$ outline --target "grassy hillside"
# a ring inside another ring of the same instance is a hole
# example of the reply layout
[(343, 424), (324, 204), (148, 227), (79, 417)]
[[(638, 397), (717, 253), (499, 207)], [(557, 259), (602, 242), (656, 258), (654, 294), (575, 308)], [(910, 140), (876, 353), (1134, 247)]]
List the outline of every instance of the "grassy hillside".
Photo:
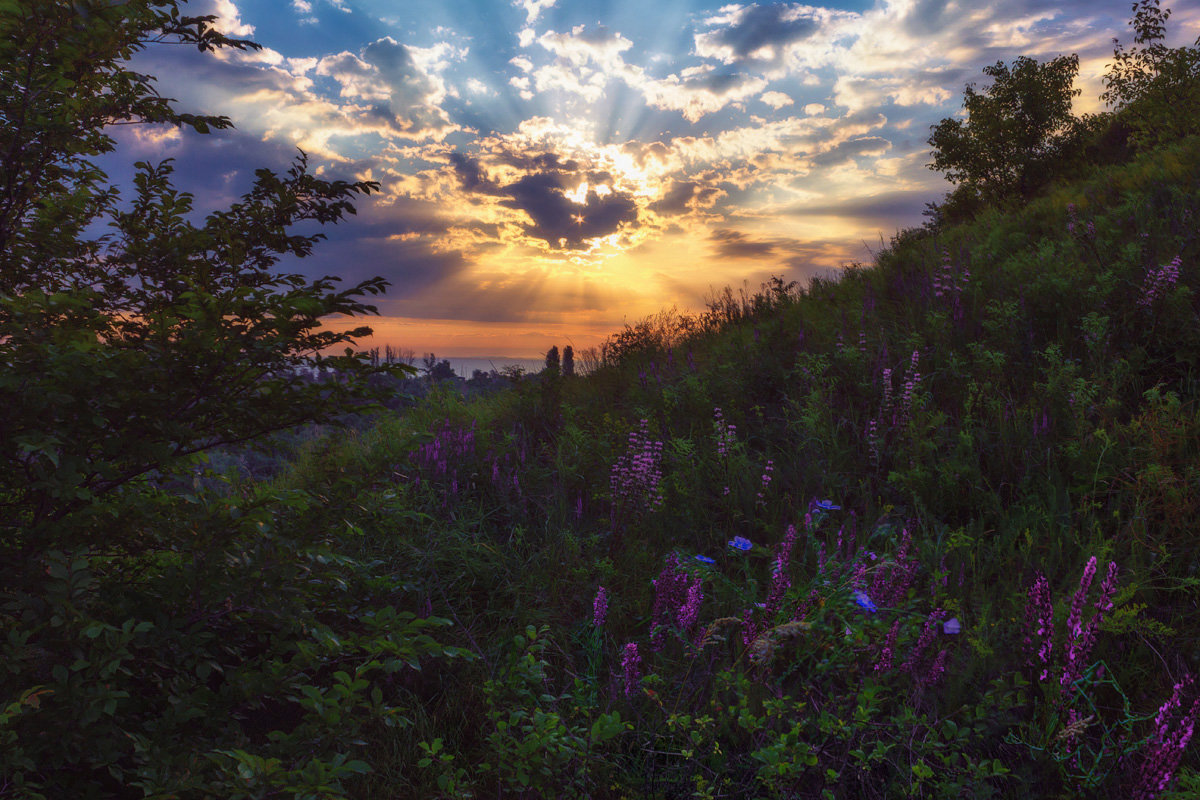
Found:
[[(967, 226), (904, 233), (870, 266), (803, 290), (776, 282), (754, 296), (717, 298), (699, 319), (664, 314), (613, 337), (600, 370), (584, 378), (555, 377), (468, 405), (448, 394), (353, 438), (314, 449), (287, 480), (254, 494), (297, 492), (309, 502), (279, 527), (372, 561), (371, 579), (393, 582), (398, 608), (454, 623), (436, 637), (472, 656), (404, 675), (407, 724), (361, 751), (377, 771), (365, 781), (377, 795), (677, 796), (820, 797), (1148, 796), (1185, 753), (1195, 715), (1197, 565), (1196, 511), (1200, 493), (1196, 226), (1200, 141), (1194, 138), (1054, 191), (1015, 213), (988, 212)], [(1198, 787), (1192, 755), (1181, 767), (1180, 797)], [(607, 609), (599, 625), (594, 603), (602, 585)]]
[[(318, 193), (332, 221), (363, 184), (313, 182), (300, 163), (285, 184), (259, 171), (284, 211), (251, 202), (200, 231), (184, 225), (164, 167), (144, 169), (141, 194), (160, 193), (159, 213), (121, 217), (130, 250), (115, 275), (103, 274), (71, 228), (90, 201), (27, 169), (20, 201), (54, 190), (36, 209), (7, 199), (0, 239), (0, 460), (0, 798), (893, 798), (1182, 798), (1200, 795), (1200, 758), (1190, 745), (1198, 715), (1200, 564), (1200, 241), (1200, 47), (1164, 49), (1156, 1), (1134, 6), (1145, 50), (1118, 51), (1109, 81), (1118, 109), (1088, 120), (1049, 119), (1014, 156), (952, 119), (937, 127), (963, 179), (924, 228), (902, 232), (869, 264), (802, 288), (777, 279), (753, 294), (722, 293), (697, 317), (665, 312), (612, 336), (585, 377), (548, 372), (471, 400), (442, 385), (402, 412), (385, 410), (308, 445), (272, 480), (237, 480), (194, 453), (361, 409), (370, 368), (347, 353), (336, 381), (299, 381), (302, 354), (363, 336), (318, 332), (321, 315), (365, 313), (380, 279), (343, 292), (244, 263), (247, 251), (306, 252), (309, 238), (287, 239), (297, 193)], [(2, 21), (26, 38), (0, 37), (44, 78), (1, 81), (0, 105), (17, 113), (37, 91), (53, 113), (29, 121), (28, 141), (54, 155), (87, 152), (79, 109), (62, 89), (89, 29), (49, 37), (60, 10), (20, 0)], [(1041, 90), (1068, 96), (1077, 61), (1013, 62)], [(993, 87), (974, 97), (973, 119), (1020, 123)], [(113, 6), (102, 48), (154, 27)], [(224, 40), (189, 17), (194, 44)]]

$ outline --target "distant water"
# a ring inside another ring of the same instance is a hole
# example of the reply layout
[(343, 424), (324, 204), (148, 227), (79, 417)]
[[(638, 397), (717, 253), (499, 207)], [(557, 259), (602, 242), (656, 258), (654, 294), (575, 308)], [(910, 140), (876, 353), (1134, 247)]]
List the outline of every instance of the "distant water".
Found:
[[(537, 359), (501, 357), (438, 357), (439, 361), (444, 360), (449, 361), (456, 373), (461, 377), (469, 379), (475, 370), (480, 370), (488, 372), (492, 370), (501, 371), (507, 366), (512, 365), (520, 366), (528, 374), (540, 372), (545, 366), (545, 359)], [(424, 365), (419, 357), (414, 365), (420, 370)]]

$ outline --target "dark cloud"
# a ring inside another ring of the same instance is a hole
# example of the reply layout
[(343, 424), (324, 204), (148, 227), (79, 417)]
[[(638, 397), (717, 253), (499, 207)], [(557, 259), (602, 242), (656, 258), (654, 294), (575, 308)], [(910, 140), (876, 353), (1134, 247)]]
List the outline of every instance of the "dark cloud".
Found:
[(829, 150), (812, 157), (811, 161), (814, 166), (829, 166), (846, 162), (856, 157), (866, 155), (879, 155), (892, 148), (891, 142), (881, 137), (862, 137), (842, 142)]
[(477, 159), (472, 158), (453, 150), (449, 156), (452, 167), (463, 189), (470, 192), (476, 192), (488, 194), (495, 194), (498, 187), (488, 177)]
[(504, 163), (531, 170), (527, 175), (502, 186), (487, 175), (479, 160), (454, 151), (450, 156), (451, 166), (463, 189), (472, 193), (503, 197), (501, 205), (525, 212), (533, 222), (524, 228), (529, 235), (547, 242), (552, 248), (583, 249), (588, 240), (609, 235), (628, 225), (636, 226), (638, 221), (637, 204), (631, 194), (613, 191), (602, 195), (590, 188), (582, 204), (566, 197), (566, 192), (577, 187), (584, 181), (593, 186), (612, 183), (612, 175), (605, 171), (581, 171), (576, 161), (562, 161), (556, 154), (546, 153), (521, 157), (510, 153), (501, 158)]
[(662, 198), (649, 205), (650, 209), (660, 214), (682, 214), (699, 207), (710, 207), (724, 193), (721, 189), (691, 181), (672, 181)]
[(781, 47), (809, 37), (819, 29), (820, 24), (818, 20), (810, 16), (791, 14), (793, 7), (787, 4), (772, 4), (763, 6), (753, 5), (745, 9), (734, 23), (728, 27), (704, 34), (707, 42), (730, 48), (738, 60), (747, 60), (757, 51), (765, 47)]
[(619, 230), (623, 224), (637, 225), (637, 207), (633, 197), (625, 193), (613, 192), (602, 197), (590, 189), (583, 204), (576, 203), (565, 196), (566, 187), (558, 174), (538, 173), (524, 176), (515, 182), (504, 186), (502, 190), (510, 199), (501, 201), (502, 205), (523, 211), (531, 218), (533, 224), (524, 226), (527, 233), (546, 242), (555, 248), (582, 249), (587, 240), (608, 235)]
[(920, 191), (902, 191), (886, 193), (863, 198), (854, 198), (841, 203), (832, 204), (797, 206), (786, 209), (781, 213), (790, 216), (840, 216), (862, 218), (896, 218), (914, 215), (920, 216), (925, 203), (940, 197), (945, 192), (937, 191), (924, 190)]
[(747, 258), (760, 258), (775, 255), (776, 245), (773, 241), (759, 240), (752, 240), (743, 233), (737, 231), (725, 229), (716, 231), (710, 236), (710, 240), (715, 242), (715, 254), (721, 257), (742, 259)]

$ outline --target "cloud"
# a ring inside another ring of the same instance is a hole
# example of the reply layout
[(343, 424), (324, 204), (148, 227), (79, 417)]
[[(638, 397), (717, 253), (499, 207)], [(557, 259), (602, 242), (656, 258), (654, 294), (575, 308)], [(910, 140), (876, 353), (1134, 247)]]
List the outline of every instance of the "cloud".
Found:
[(532, 222), (523, 227), (529, 236), (545, 241), (551, 248), (566, 249), (581, 249), (586, 247), (588, 240), (607, 236), (620, 230), (623, 225), (637, 225), (637, 205), (631, 196), (613, 191), (602, 198), (595, 189), (588, 189), (583, 203), (570, 200), (565, 193), (566, 186), (561, 176), (551, 173), (536, 173), (527, 175), (516, 181), (501, 188), (501, 192), (509, 198), (501, 201), (501, 205), (525, 212)]
[(339, 85), (340, 96), (345, 99), (365, 101), (369, 106), (365, 116), (394, 126), (397, 133), (415, 139), (441, 139), (457, 128), (440, 105), (446, 96), (445, 84), (437, 73), (456, 52), (444, 45), (431, 48), (413, 48), (400, 43), (388, 36), (374, 41), (355, 54), (346, 51), (321, 58), (315, 68), (315, 74), (333, 78)]
[(514, 0), (512, 5), (524, 9), (526, 13), (526, 26), (531, 26), (545, 9), (553, 7), (557, 0)]
[(871, 136), (847, 140), (813, 156), (810, 162), (815, 166), (829, 166), (846, 162), (862, 156), (881, 155), (891, 149), (892, 145), (889, 140), (876, 136)]
[(781, 92), (775, 91), (769, 91), (760, 96), (760, 100), (775, 109), (781, 108), (785, 106), (793, 104), (793, 99), (789, 96)]
[(822, 22), (819, 9), (781, 4), (761, 6), (753, 4), (745, 7), (732, 7), (727, 13), (708, 19), (709, 25), (719, 26), (713, 31), (697, 34), (695, 38), (697, 54), (730, 63), (749, 60), (776, 63), (781, 61), (784, 48), (788, 45), (809, 38), (820, 29)]
[(714, 231), (710, 236), (710, 240), (715, 243), (714, 254), (720, 258), (731, 258), (740, 259), (757, 258), (761, 259), (776, 253), (776, 242), (761, 240), (753, 240), (744, 233), (733, 230), (725, 229)]
[(650, 204), (649, 208), (659, 214), (668, 215), (684, 214), (696, 209), (712, 207), (726, 193), (718, 187), (687, 180), (671, 180), (662, 197)]

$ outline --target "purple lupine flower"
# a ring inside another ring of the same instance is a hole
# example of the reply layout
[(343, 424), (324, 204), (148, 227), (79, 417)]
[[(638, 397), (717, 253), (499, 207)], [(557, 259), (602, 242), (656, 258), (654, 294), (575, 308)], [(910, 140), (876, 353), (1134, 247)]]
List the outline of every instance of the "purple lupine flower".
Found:
[(786, 533), (777, 550), (772, 573), (772, 578), (765, 606), (765, 617), (768, 624), (773, 620), (781, 607), (786, 593), (791, 586), (791, 582), (788, 572), (789, 563), (796, 536), (796, 530), (794, 526), (789, 526)]
[(668, 554), (664, 568), (653, 582), (655, 589), (655, 599), (652, 612), (651, 648), (656, 651), (661, 650), (665, 643), (667, 628), (676, 623), (680, 608), (686, 603), (690, 576), (680, 566), (678, 555), (673, 552)]
[(1111, 600), (1116, 590), (1118, 569), (1115, 562), (1110, 562), (1106, 576), (1101, 585), (1100, 596), (1095, 606), (1096, 612), (1085, 627), (1077, 634), (1073, 633), (1077, 628), (1071, 628), (1072, 633), (1067, 649), (1066, 661), (1061, 684), (1065, 687), (1074, 682), (1082, 672), (1083, 666), (1096, 640), (1098, 629), (1106, 612), (1112, 608)]
[(934, 610), (927, 619), (921, 634), (908, 658), (900, 668), (915, 676), (915, 667), (925, 650), (934, 638), (942, 620), (945, 616), (945, 611), (939, 608)]
[(607, 594), (603, 585), (599, 586), (594, 599), (593, 606), (593, 623), (596, 628), (602, 628), (605, 624), (608, 607)]
[(873, 669), (876, 673), (888, 671), (892, 668), (894, 659), (894, 651), (897, 637), (900, 626), (900, 619), (894, 621), (881, 649), (879, 658)]
[(699, 608), (704, 596), (702, 589), (702, 580), (697, 575), (688, 587), (686, 600), (677, 612), (677, 623), (679, 628), (684, 631), (689, 631), (698, 619)]
[(1068, 234), (1073, 233), (1074, 231), (1077, 220), (1076, 213), (1076, 207), (1072, 202), (1067, 205), (1067, 211), (1068, 219), (1066, 227)]
[(945, 664), (947, 656), (947, 649), (941, 649), (935, 658), (928, 671), (921, 681), (922, 687), (929, 687), (937, 684), (943, 675), (945, 670)]
[(913, 399), (922, 377), (918, 370), (920, 354), (919, 348), (913, 352), (903, 391), (900, 399), (896, 422), (900, 425), (906, 424), (910, 416)]
[(760, 478), (760, 490), (757, 495), (756, 502), (761, 505), (765, 503), (765, 495), (770, 483), (772, 479), (772, 473), (774, 470), (773, 460), (768, 459), (763, 472)]
[(1067, 652), (1060, 684), (1064, 689), (1071, 685), (1079, 676), (1082, 659), (1087, 656), (1083, 651), (1085, 643), (1082, 625), (1082, 613), (1088, 591), (1095, 574), (1097, 565), (1097, 558), (1093, 555), (1087, 563), (1078, 588), (1075, 593), (1067, 623)]
[(641, 659), (636, 642), (630, 642), (624, 645), (622, 659), (622, 669), (624, 677), (624, 691), (627, 698), (631, 696), (641, 676)]
[(1027, 663), (1034, 668), (1041, 667), (1039, 680), (1044, 681), (1048, 679), (1049, 662), (1053, 647), (1053, 611), (1050, 588), (1046, 578), (1042, 573), (1038, 571), (1033, 586), (1029, 589), (1025, 615), (1025, 646), (1028, 657)]
[(1178, 281), (1181, 265), (1181, 258), (1178, 254), (1172, 261), (1155, 269), (1148, 271), (1143, 284), (1142, 295), (1137, 303), (1142, 306), (1149, 307), (1164, 296)]
[(1143, 747), (1142, 763), (1138, 773), (1137, 782), (1132, 794), (1133, 800), (1152, 800), (1167, 788), (1193, 735), (1198, 712), (1200, 708), (1200, 698), (1193, 702), (1188, 712), (1179, 715), (1182, 705), (1182, 693), (1191, 683), (1193, 679), (1189, 676), (1174, 686), (1172, 695), (1160, 708), (1156, 717), (1152, 734)]
[(663, 443), (650, 438), (647, 420), (643, 419), (639, 430), (630, 431), (625, 454), (618, 458), (610, 473), (610, 481), (615, 515), (619, 506), (636, 511), (655, 511), (663, 504), (663, 497), (660, 483), (662, 479), (661, 462)]

